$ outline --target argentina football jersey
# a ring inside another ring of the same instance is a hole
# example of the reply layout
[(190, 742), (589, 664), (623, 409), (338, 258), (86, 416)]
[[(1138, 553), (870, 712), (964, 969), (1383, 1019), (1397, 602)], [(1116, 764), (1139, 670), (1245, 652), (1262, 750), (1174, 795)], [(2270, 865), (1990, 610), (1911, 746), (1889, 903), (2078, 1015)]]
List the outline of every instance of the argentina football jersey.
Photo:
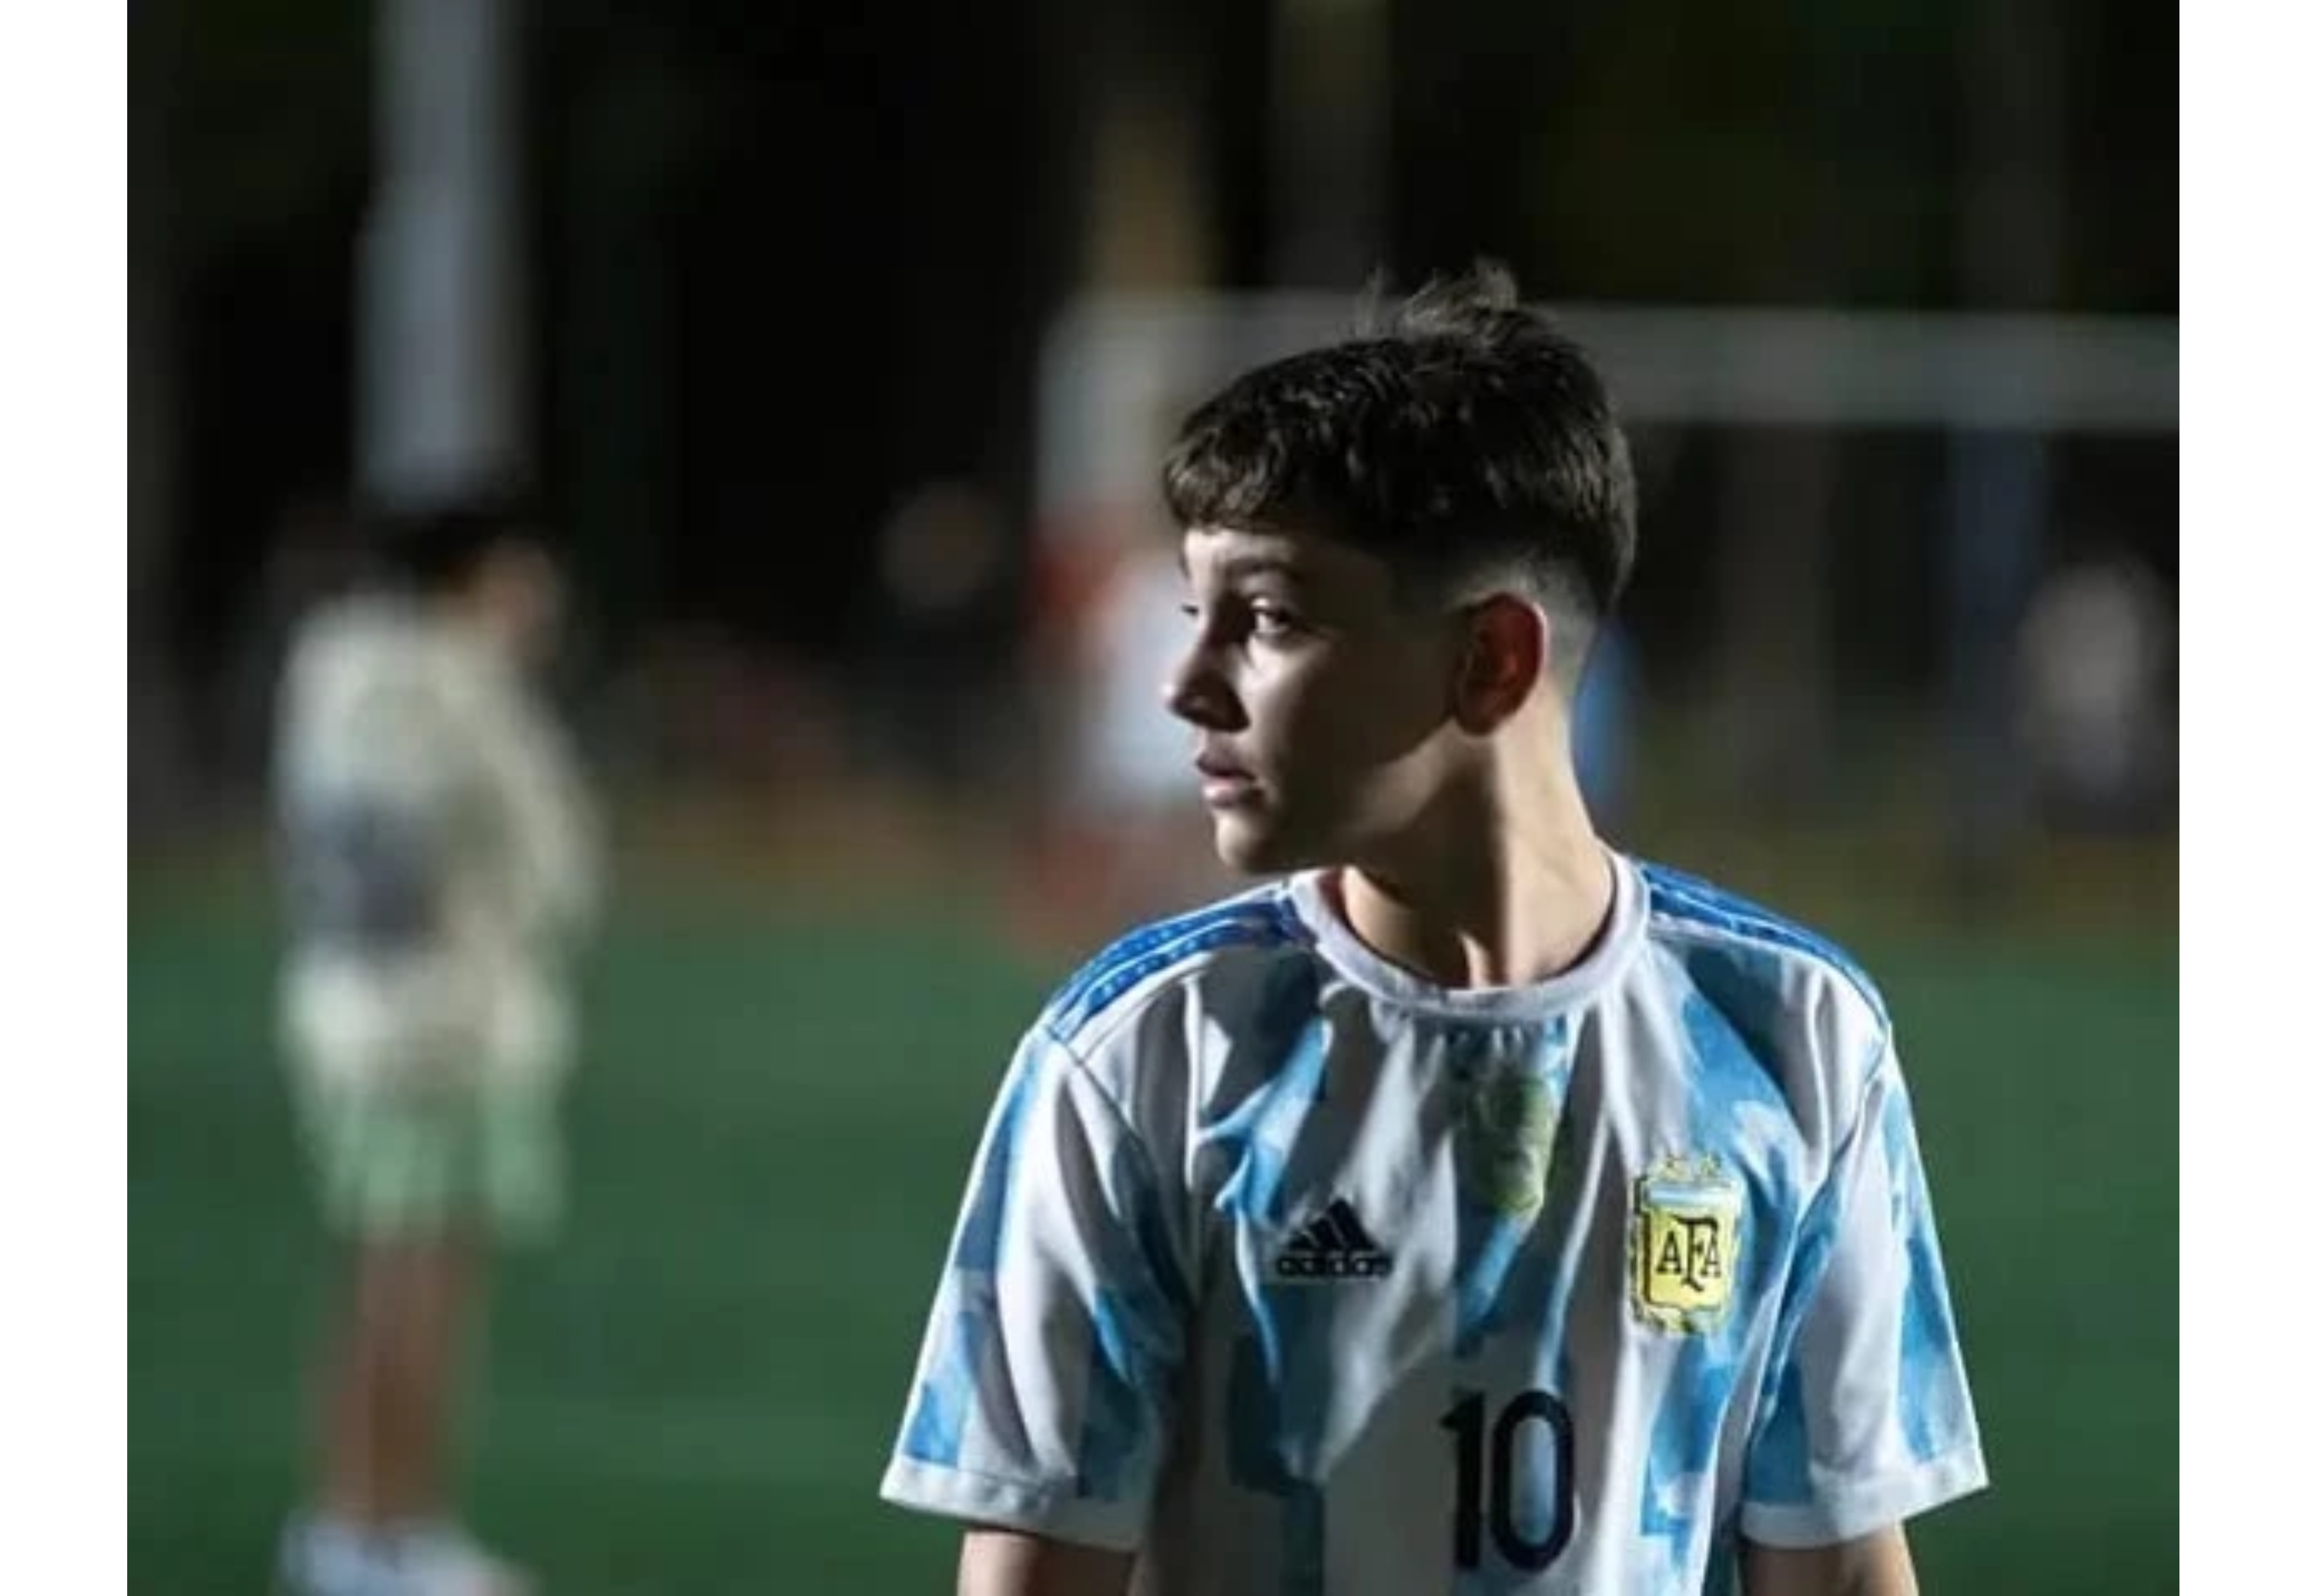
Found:
[(883, 1493), (904, 1506), (1139, 1554), (1140, 1590), (1191, 1593), (1697, 1592), (1729, 1589), (1734, 1536), (1797, 1548), (1852, 1539), (1982, 1487), (1986, 1476), (1902, 1073), (1882, 998), (1841, 952), (1781, 918), (1687, 877), (1618, 857), (1607, 927), (1576, 968), (1527, 988), (1444, 989), (1377, 956), (1342, 921), (1326, 875), (1310, 872), (1132, 934), (1057, 992), (1018, 1047), (976, 1156)]

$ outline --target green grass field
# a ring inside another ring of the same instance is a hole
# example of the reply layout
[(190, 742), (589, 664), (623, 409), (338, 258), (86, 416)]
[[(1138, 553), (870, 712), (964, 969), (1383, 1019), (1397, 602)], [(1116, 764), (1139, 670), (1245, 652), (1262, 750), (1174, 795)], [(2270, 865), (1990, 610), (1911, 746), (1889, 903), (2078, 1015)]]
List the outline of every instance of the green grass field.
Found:
[[(1009, 952), (958, 909), (841, 919), (699, 902), (628, 916), (597, 960), (585, 1068), (571, 1097), (577, 1207), (561, 1247), (508, 1267), (488, 1351), (491, 1373), (467, 1449), (474, 1515), (490, 1535), (541, 1566), (553, 1596), (683, 1596), (949, 1590), (950, 1532), (881, 1507), (874, 1497), (953, 1204), (992, 1082), (1053, 971)], [(1916, 1540), (1932, 1592), (2155, 1596), (2177, 1590), (2177, 975), (2174, 948), (1909, 940), (1860, 945), (1899, 1012), (1995, 1489), (1923, 1523)], [(132, 1588), (162, 1596), (262, 1592), (278, 1519), (295, 1489), (301, 1355), (321, 1306), (323, 1267), (269, 1047), (269, 949), (260, 917), (197, 899), (145, 900), (130, 922), (130, 1520)]]

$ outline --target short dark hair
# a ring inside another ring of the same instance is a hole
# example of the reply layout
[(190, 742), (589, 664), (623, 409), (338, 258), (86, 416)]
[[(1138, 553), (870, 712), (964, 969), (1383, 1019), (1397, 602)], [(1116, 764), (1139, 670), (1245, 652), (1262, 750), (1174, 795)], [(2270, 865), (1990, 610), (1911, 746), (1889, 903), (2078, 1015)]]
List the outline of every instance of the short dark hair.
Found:
[(373, 561), (385, 584), (427, 597), (453, 593), (469, 583), (491, 555), (511, 545), (541, 543), (539, 512), (532, 497), (523, 491), (512, 489), (474, 492), (422, 505), (397, 505), (372, 511), (370, 517)]
[(1416, 588), (1448, 590), (1494, 576), (1517, 580), (1542, 602), (1570, 604), (1585, 625), (1565, 643), (1573, 676), (1594, 629), (1613, 611), (1631, 571), (1636, 548), (1636, 491), (1629, 448), (1593, 361), (1542, 312), (1520, 302), (1512, 275), (1486, 261), (1461, 277), (1438, 278), (1388, 309), (1374, 296), (1347, 339), (1261, 366), (1239, 378), (1187, 415), (1163, 466), (1168, 510), (1182, 527), (1312, 528), (1379, 556)]

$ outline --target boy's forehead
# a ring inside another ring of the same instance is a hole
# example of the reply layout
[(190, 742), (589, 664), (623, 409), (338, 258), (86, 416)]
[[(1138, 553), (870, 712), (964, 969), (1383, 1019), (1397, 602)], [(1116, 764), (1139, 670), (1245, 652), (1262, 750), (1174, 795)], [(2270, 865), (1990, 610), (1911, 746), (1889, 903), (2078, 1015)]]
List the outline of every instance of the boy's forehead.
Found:
[(1253, 570), (1277, 570), (1311, 577), (1345, 574), (1377, 563), (1371, 556), (1319, 533), (1260, 527), (1248, 528), (1217, 525), (1197, 525), (1185, 529), (1180, 543), (1180, 565), (1190, 574), (1198, 570), (1217, 577)]

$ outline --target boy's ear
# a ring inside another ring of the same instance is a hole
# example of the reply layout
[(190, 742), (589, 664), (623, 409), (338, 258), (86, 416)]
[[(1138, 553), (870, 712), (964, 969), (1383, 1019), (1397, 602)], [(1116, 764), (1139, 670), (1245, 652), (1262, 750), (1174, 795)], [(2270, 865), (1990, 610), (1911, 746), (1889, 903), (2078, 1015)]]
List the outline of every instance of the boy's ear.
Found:
[(1490, 733), (1512, 716), (1534, 691), (1542, 677), (1550, 643), (1549, 625), (1542, 609), (1527, 600), (1511, 594), (1496, 594), (1469, 605), (1452, 710), (1460, 725), (1477, 734)]

